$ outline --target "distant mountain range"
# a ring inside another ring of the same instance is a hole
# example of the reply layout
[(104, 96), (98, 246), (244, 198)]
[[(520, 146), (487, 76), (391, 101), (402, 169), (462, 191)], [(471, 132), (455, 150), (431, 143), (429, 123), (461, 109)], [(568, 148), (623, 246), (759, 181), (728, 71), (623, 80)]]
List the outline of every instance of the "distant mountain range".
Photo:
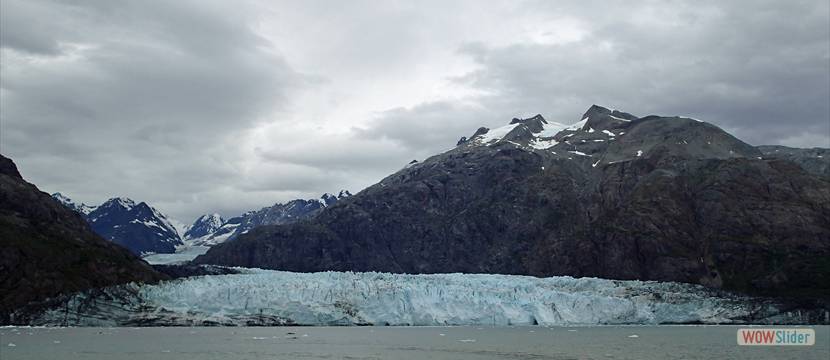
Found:
[(826, 172), (826, 149), (810, 150), (750, 146), (712, 124), (684, 117), (638, 116), (593, 105), (575, 124), (567, 125), (548, 121), (540, 115), (525, 119), (513, 119), (508, 125), (494, 129), (482, 128), (458, 141), (456, 148), (407, 166), (357, 194), (326, 209), (311, 220), (285, 225), (258, 226), (233, 241), (216, 245), (194, 262), (305, 272), (332, 270), (413, 273), (493, 273), (543, 276), (562, 275), (684, 282), (760, 294), (830, 297), (830, 180)]
[(140, 255), (151, 253), (174, 253), (177, 246), (182, 245), (183, 241), (175, 228), (164, 214), (144, 202), (137, 203), (127, 197), (112, 198), (98, 206), (90, 206), (82, 203), (78, 204), (60, 193), (55, 193), (51, 196), (68, 208), (78, 212), (90, 225), (95, 232), (103, 237), (129, 249), (134, 253)]
[(97, 207), (75, 202), (61, 193), (53, 193), (52, 197), (65, 206), (81, 215), (99, 235), (129, 249), (137, 255), (174, 253), (181, 245), (198, 246), (210, 246), (224, 242), (245, 233), (258, 226), (285, 224), (314, 217), (323, 209), (352, 194), (343, 189), (338, 195), (324, 194), (318, 199), (298, 199), (249, 212), (226, 220), (216, 213), (203, 215), (196, 219), (193, 224), (186, 228), (181, 237), (166, 215), (144, 202), (137, 203), (129, 198), (112, 198)]
[(225, 242), (249, 231), (257, 226), (268, 225), (281, 225), (312, 218), (318, 214), (324, 209), (334, 204), (339, 200), (349, 197), (351, 193), (346, 190), (342, 190), (336, 195), (325, 193), (318, 199), (297, 199), (284, 203), (277, 203), (272, 206), (263, 208), (257, 211), (251, 211), (236, 217), (225, 220), (218, 214), (208, 214), (200, 216), (186, 230), (184, 238), (185, 242), (191, 245), (204, 246), (210, 246)]

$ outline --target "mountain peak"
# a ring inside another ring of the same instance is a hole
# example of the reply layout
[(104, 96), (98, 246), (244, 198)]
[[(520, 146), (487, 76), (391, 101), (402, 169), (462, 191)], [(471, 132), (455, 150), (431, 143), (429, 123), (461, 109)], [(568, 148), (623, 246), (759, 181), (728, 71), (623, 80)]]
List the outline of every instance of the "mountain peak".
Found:
[(526, 119), (513, 118), (509, 124), (511, 125), (514, 124), (523, 124), (534, 123), (547, 124), (547, 122), (541, 114), (538, 114), (534, 116)]
[(326, 206), (330, 205), (337, 201), (337, 200), (342, 199), (348, 197), (352, 195), (348, 190), (342, 189), (337, 193), (339, 194), (335, 195), (330, 193), (324, 193), (320, 198)]
[(59, 192), (54, 192), (56, 193), (51, 194), (52, 197), (60, 202), (65, 205), (70, 204), (74, 204), (74, 201), (73, 201), (68, 197)]
[(130, 210), (137, 205), (135, 203), (132, 199), (125, 197), (114, 197), (109, 199), (101, 205), (101, 207), (118, 206)]
[(184, 238), (188, 240), (199, 238), (212, 234), (225, 223), (224, 219), (218, 213), (213, 213), (211, 214), (204, 214), (197, 218), (192, 225), (190, 225), (184, 233)]
[(87, 219), (94, 231), (103, 237), (128, 248), (136, 254), (157, 253), (171, 253), (175, 251), (175, 246), (182, 243), (181, 238), (176, 229), (165, 215), (145, 202), (137, 203), (131, 199), (124, 197), (113, 197), (87, 214)]
[(676, 117), (649, 116), (640, 118), (631, 114), (593, 104), (584, 114), (581, 120), (571, 125), (566, 125), (543, 119), (540, 115), (527, 119), (514, 119), (507, 125), (492, 129), (482, 128), (471, 137), (459, 142), (458, 146), (464, 148), (483, 146), (502, 147), (514, 147), (543, 154), (551, 159), (572, 160), (595, 167), (615, 162), (657, 155), (662, 156), (668, 154), (675, 156), (697, 158), (730, 158), (737, 157), (754, 158), (760, 156), (760, 152), (713, 125), (692, 119)]
[(604, 115), (611, 114), (612, 110), (605, 107), (598, 105), (595, 104), (591, 105), (587, 111), (583, 114), (582, 119), (584, 119), (593, 115)]
[(609, 129), (624, 127), (624, 124), (638, 119), (638, 117), (621, 111), (609, 109), (598, 105), (593, 105), (582, 115), (582, 120), (586, 122), (585, 126), (590, 129), (600, 130), (611, 130)]

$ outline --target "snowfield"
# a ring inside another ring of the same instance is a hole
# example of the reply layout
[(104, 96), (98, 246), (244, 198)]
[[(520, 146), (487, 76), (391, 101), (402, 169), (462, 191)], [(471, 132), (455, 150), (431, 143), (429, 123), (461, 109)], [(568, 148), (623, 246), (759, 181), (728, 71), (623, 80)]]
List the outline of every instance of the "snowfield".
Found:
[(750, 298), (734, 296), (687, 284), (562, 277), (540, 278), (524, 276), (471, 274), (407, 275), (403, 274), (338, 272), (298, 273), (253, 269), (240, 269), (241, 274), (204, 276), (174, 280), (155, 285), (128, 285), (109, 288), (104, 293), (75, 295), (68, 302), (34, 317), (32, 325), (93, 326), (134, 325), (535, 325), (655, 324), (668, 323), (739, 323), (751, 315), (777, 313), (773, 306)]

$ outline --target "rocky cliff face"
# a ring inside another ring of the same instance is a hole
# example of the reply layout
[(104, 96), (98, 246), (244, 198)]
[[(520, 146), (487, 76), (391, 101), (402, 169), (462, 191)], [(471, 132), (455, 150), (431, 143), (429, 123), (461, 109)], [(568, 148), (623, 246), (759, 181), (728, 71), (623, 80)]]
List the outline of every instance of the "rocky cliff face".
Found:
[(136, 281), (143, 282), (155, 281), (164, 277), (125, 249), (102, 238), (94, 233), (80, 215), (66, 208), (33, 185), (23, 180), (12, 161), (0, 155), (0, 324), (14, 322), (8, 317), (11, 310), (33, 302), (38, 302), (57, 295), (82, 290)]
[(793, 162), (764, 158), (760, 151), (712, 125), (688, 118), (648, 116), (643, 118), (594, 106), (573, 126), (549, 122), (539, 116), (528, 119), (515, 119), (505, 127), (494, 129), (481, 128), (454, 149), (402, 169), (365, 190), (329, 208), (313, 220), (285, 226), (260, 226), (234, 241), (214, 247), (195, 262), (298, 271), (344, 270), (419, 273), (453, 272), (589, 276), (609, 278), (681, 281), (750, 292), (783, 295), (828, 296), (830, 287), (830, 181), (806, 172)]

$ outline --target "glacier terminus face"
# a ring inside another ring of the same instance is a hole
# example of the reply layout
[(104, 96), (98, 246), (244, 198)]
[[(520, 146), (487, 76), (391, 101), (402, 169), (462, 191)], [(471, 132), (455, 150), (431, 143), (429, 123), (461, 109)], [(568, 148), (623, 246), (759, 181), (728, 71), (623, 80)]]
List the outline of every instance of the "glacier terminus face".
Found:
[(776, 316), (777, 310), (774, 305), (749, 298), (715, 291), (696, 285), (665, 282), (608, 280), (593, 278), (554, 277), (542, 278), (509, 275), (455, 274), (412, 275), (368, 272), (364, 273), (342, 272), (298, 273), (255, 269), (237, 268), (238, 274), (192, 277), (148, 285), (132, 284), (108, 288), (102, 292), (76, 294), (60, 305), (32, 317), (32, 324), (69, 326), (160, 325), (221, 325), (240, 326), (249, 325), (575, 325), (697, 323), (742, 323), (751, 316)]

